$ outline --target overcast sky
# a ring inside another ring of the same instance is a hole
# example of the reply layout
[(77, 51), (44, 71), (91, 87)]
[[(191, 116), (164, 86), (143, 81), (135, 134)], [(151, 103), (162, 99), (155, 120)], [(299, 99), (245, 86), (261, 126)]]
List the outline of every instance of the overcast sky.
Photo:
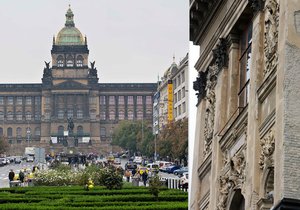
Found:
[(65, 14), (70, 3), (73, 12), (75, 25), (87, 39), (90, 52), (89, 61), (96, 61), (96, 66), (98, 70), (99, 82), (156, 82), (158, 74), (162, 76), (164, 72), (172, 63), (174, 54), (177, 63), (185, 56), (189, 49), (188, 34), (188, 12), (189, 8), (187, 0), (79, 0), (0, 0), (0, 62), (0, 83), (41, 83), (41, 79), (45, 61), (51, 61), (52, 36), (58, 33), (64, 26), (65, 20)]

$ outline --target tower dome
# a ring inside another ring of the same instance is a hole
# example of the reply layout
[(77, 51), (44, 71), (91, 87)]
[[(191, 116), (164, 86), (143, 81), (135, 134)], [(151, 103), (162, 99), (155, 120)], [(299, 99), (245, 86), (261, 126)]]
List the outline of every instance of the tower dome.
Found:
[(74, 15), (70, 7), (69, 8), (65, 16), (66, 16), (66, 18), (65, 27), (60, 30), (57, 36), (55, 44), (58, 45), (84, 45), (85, 43), (84, 39), (80, 31), (75, 26), (73, 19)]

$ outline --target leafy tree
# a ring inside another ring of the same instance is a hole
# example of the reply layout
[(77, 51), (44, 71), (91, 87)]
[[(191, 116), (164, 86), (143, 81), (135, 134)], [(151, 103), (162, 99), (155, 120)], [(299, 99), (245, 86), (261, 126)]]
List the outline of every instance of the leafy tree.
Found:
[(159, 136), (158, 143), (158, 151), (161, 157), (165, 157), (169, 156), (172, 159), (186, 159), (187, 155), (188, 147), (188, 121), (189, 120), (185, 119), (184, 120), (180, 120), (175, 122), (173, 121), (168, 124), (165, 129), (162, 130)]
[(8, 149), (9, 145), (7, 141), (4, 137), (0, 137), (0, 154), (1, 154), (5, 153)]
[(121, 147), (126, 150), (128, 150), (133, 153), (141, 153), (144, 155), (148, 156), (152, 156), (154, 152), (154, 136), (152, 133), (152, 129), (150, 125), (150, 123), (143, 121), (145, 122), (139, 121), (123, 121), (114, 129), (113, 134), (112, 144), (117, 145)]

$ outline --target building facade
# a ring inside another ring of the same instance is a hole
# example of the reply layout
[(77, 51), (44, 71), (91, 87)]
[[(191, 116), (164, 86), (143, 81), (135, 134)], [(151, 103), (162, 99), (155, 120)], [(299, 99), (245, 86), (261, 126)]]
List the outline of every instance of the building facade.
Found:
[[(51, 65), (46, 61), (41, 84), (0, 84), (0, 135), (9, 141), (10, 153), (17, 154), (23, 154), (25, 146), (31, 146), (44, 147), (47, 152), (52, 152), (56, 153), (60, 152), (94, 152), (100, 154), (105, 154), (111, 151), (111, 137), (114, 127), (122, 120), (134, 120), (147, 119), (152, 121), (153, 100), (153, 96), (157, 88), (157, 83), (98, 83), (98, 72), (95, 66), (95, 61), (89, 63), (89, 52), (87, 42), (87, 38), (82, 36), (81, 32), (76, 28), (73, 19), (74, 15), (69, 7), (66, 16), (65, 27), (61, 29), (56, 37), (53, 37), (53, 43), (51, 53), (52, 58)], [(68, 120), (72, 119), (74, 124), (73, 134), (72, 135), (74, 142), (70, 142), (66, 137), (66, 133), (68, 125)], [(67, 151), (67, 147), (71, 151)]]
[(188, 54), (179, 62), (179, 66), (175, 62), (175, 57), (173, 58), (174, 60), (170, 67), (166, 70), (163, 76), (158, 83), (157, 91), (154, 98), (153, 113), (153, 130), (155, 134), (158, 134), (161, 130), (165, 128), (169, 121), (177, 121), (183, 119), (188, 118), (188, 58)]
[(210, 1), (200, 0), (190, 0), (190, 39), (196, 45), (200, 45), (200, 56), (195, 66), (199, 74), (194, 84), (194, 88), (198, 93), (196, 132), (195, 136), (190, 199), (190, 209), (205, 210), (233, 210), (300, 209), (300, 173), (298, 167), (300, 160), (300, 140), (299, 83), (300, 77), (296, 67), (300, 64), (300, 1), (268, 0), (214, 0)]

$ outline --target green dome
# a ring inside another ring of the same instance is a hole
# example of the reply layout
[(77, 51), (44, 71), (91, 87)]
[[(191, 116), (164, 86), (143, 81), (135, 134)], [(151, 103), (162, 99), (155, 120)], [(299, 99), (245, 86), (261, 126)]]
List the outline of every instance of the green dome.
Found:
[(75, 26), (73, 19), (74, 15), (71, 9), (69, 8), (67, 11), (66, 16), (65, 28), (61, 29), (57, 36), (55, 45), (85, 45), (83, 37), (81, 33)]
[(56, 44), (59, 45), (84, 45), (84, 40), (82, 35), (80, 31), (75, 27), (63, 27), (65, 28), (61, 29), (57, 36), (56, 40)]

